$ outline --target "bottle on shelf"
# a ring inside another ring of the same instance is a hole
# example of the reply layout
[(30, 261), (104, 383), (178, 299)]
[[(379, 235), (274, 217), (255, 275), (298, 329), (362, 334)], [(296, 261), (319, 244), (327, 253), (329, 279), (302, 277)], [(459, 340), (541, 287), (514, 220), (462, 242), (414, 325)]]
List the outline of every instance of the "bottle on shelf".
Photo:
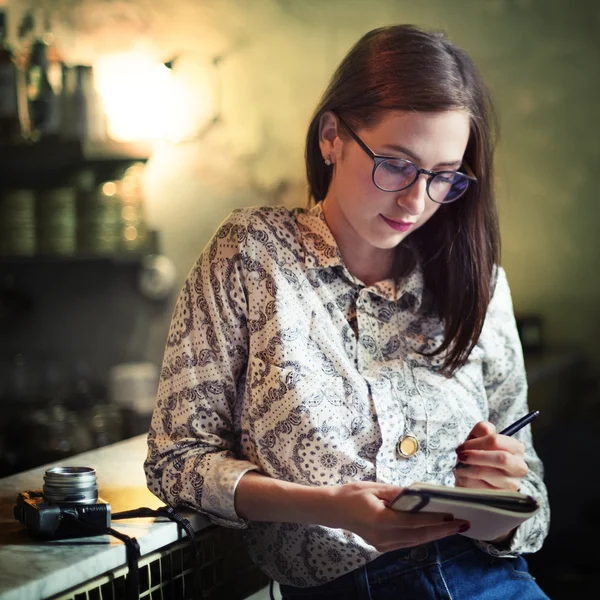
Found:
[(22, 135), (19, 113), (18, 88), (18, 71), (13, 51), (8, 42), (6, 12), (0, 7), (0, 142), (7, 143), (13, 143), (19, 141)]
[[(57, 86), (62, 79), (62, 74), (57, 53), (53, 46), (49, 45), (48, 41), (53, 41), (53, 36), (46, 31), (42, 31), (36, 37), (32, 45), (26, 72), (27, 92), (32, 129), (32, 139), (36, 141), (42, 138), (58, 134), (60, 125), (59, 104), (57, 92), (51, 82), (53, 78)], [(58, 65), (59, 70), (57, 76), (56, 69)]]
[(81, 139), (87, 139), (97, 141), (102, 141), (106, 139), (106, 122), (101, 100), (94, 84), (93, 67), (85, 65), (77, 65), (74, 67), (75, 75), (75, 89), (73, 94), (72, 105), (75, 127), (75, 136)]
[(62, 68), (61, 87), (61, 91), (59, 99), (59, 111), (60, 121), (59, 134), (62, 139), (73, 139), (77, 137), (76, 128), (76, 123), (80, 121), (76, 114), (77, 109), (74, 105), (75, 81), (75, 69), (67, 64), (63, 63)]
[(52, 29), (52, 24), (50, 14), (46, 11), (43, 15), (44, 27), (42, 37), (43, 42), (46, 44), (47, 66), (48, 80), (56, 96), (60, 95), (62, 87), (62, 66), (64, 62), (61, 52), (56, 43), (56, 39)]

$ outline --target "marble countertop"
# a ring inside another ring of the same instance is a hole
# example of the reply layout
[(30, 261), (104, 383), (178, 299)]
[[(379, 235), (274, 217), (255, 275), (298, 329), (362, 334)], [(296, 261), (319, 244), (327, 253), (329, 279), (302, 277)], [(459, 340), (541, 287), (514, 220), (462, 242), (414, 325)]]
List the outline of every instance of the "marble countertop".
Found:
[[(18, 493), (27, 490), (42, 490), (44, 471), (50, 466), (88, 466), (96, 469), (100, 497), (109, 502), (113, 513), (140, 507), (157, 508), (165, 504), (147, 490), (142, 464), (146, 455), (146, 436), (142, 435), (125, 441), (8, 477), (0, 480), (0, 600), (36, 600), (47, 598), (81, 584), (106, 572), (126, 564), (125, 544), (111, 536), (93, 536), (74, 540), (34, 541), (21, 524), (13, 518), (13, 507)], [(141, 518), (112, 522), (113, 529), (138, 539), (143, 556), (186, 536), (180, 535), (176, 524), (164, 519)], [(190, 521), (196, 532), (210, 525), (209, 520), (200, 513), (181, 511)]]

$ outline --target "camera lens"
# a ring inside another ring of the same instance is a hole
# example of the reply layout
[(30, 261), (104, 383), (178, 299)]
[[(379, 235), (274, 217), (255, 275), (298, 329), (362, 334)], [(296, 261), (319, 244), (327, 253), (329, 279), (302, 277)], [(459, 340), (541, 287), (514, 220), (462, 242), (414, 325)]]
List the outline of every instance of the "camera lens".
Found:
[(96, 474), (95, 469), (87, 467), (55, 467), (46, 470), (44, 477), (43, 493), (46, 501), (52, 503), (89, 504), (96, 504), (98, 497), (98, 492)]

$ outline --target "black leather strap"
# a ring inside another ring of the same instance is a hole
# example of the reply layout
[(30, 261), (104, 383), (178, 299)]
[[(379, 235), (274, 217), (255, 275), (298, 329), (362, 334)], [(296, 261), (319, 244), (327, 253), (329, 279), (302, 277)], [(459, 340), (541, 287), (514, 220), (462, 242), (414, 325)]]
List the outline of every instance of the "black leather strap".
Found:
[(194, 577), (197, 594), (200, 594), (201, 584), (201, 556), (198, 547), (194, 531), (188, 519), (180, 515), (171, 506), (164, 506), (157, 509), (151, 509), (146, 507), (142, 507), (131, 510), (112, 514), (112, 519), (116, 520), (145, 517), (165, 517), (178, 524), (179, 531), (182, 527), (186, 532), (191, 544), (194, 554), (196, 565), (194, 572)]
[[(103, 527), (90, 522), (80, 517), (76, 511), (68, 511), (63, 513), (64, 517), (74, 520), (84, 528), (97, 533), (110, 534), (125, 543), (128, 568), (128, 573), (126, 579), (126, 592), (128, 600), (138, 600), (140, 592), (139, 587), (139, 567), (138, 562), (141, 555), (139, 544), (135, 538), (117, 531), (111, 527)], [(155, 510), (144, 507), (112, 514), (111, 520), (116, 520), (145, 517), (165, 517), (177, 524), (179, 529), (185, 530), (192, 546), (195, 555), (196, 567), (194, 574), (196, 593), (200, 593), (200, 578), (201, 568), (200, 555), (197, 544), (194, 531), (188, 519), (180, 515), (172, 508), (167, 505)]]
[(75, 521), (85, 529), (91, 530), (95, 533), (102, 533), (111, 535), (124, 542), (126, 549), (126, 553), (128, 568), (128, 574), (126, 578), (126, 594), (128, 600), (139, 600), (139, 570), (138, 561), (141, 554), (139, 544), (135, 538), (119, 532), (110, 527), (104, 527), (97, 525), (79, 517), (76, 513), (70, 511), (62, 514), (66, 517)]

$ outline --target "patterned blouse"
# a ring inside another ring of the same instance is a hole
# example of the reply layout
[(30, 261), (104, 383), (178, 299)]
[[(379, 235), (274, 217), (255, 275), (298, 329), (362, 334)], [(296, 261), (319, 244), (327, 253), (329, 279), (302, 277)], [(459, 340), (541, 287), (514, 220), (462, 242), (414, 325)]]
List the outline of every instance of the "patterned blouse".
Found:
[[(449, 379), (438, 373), (442, 358), (428, 358), (419, 353), (440, 346), (444, 335), (441, 322), (427, 313), (421, 268), (399, 282), (388, 280), (367, 287), (348, 272), (319, 206), (310, 210), (267, 207), (237, 210), (226, 219), (189, 274), (176, 305), (170, 329), (148, 442), (149, 450), (145, 466), (149, 489), (169, 505), (189, 507), (207, 514), (214, 523), (243, 529), (251, 556), (267, 575), (279, 582), (302, 587), (322, 584), (365, 564), (381, 554), (360, 537), (346, 530), (288, 523), (243, 521), (235, 512), (234, 496), (237, 483), (248, 470), (308, 486), (335, 485), (356, 481), (376, 481), (405, 486), (415, 481), (454, 485), (455, 449), (479, 420), (490, 420), (499, 430), (528, 412), (526, 375), (505, 272), (499, 267), (496, 288), (480, 338), (466, 365)], [(521, 491), (537, 498), (543, 510), (520, 526), (506, 550), (478, 541), (482, 550), (501, 557), (539, 550), (549, 527), (549, 511), (541, 464), (532, 446), (530, 426), (515, 434), (525, 445), (529, 473), (522, 482)], [(398, 443), (406, 433), (416, 437), (419, 450), (407, 459), (399, 452)]]

